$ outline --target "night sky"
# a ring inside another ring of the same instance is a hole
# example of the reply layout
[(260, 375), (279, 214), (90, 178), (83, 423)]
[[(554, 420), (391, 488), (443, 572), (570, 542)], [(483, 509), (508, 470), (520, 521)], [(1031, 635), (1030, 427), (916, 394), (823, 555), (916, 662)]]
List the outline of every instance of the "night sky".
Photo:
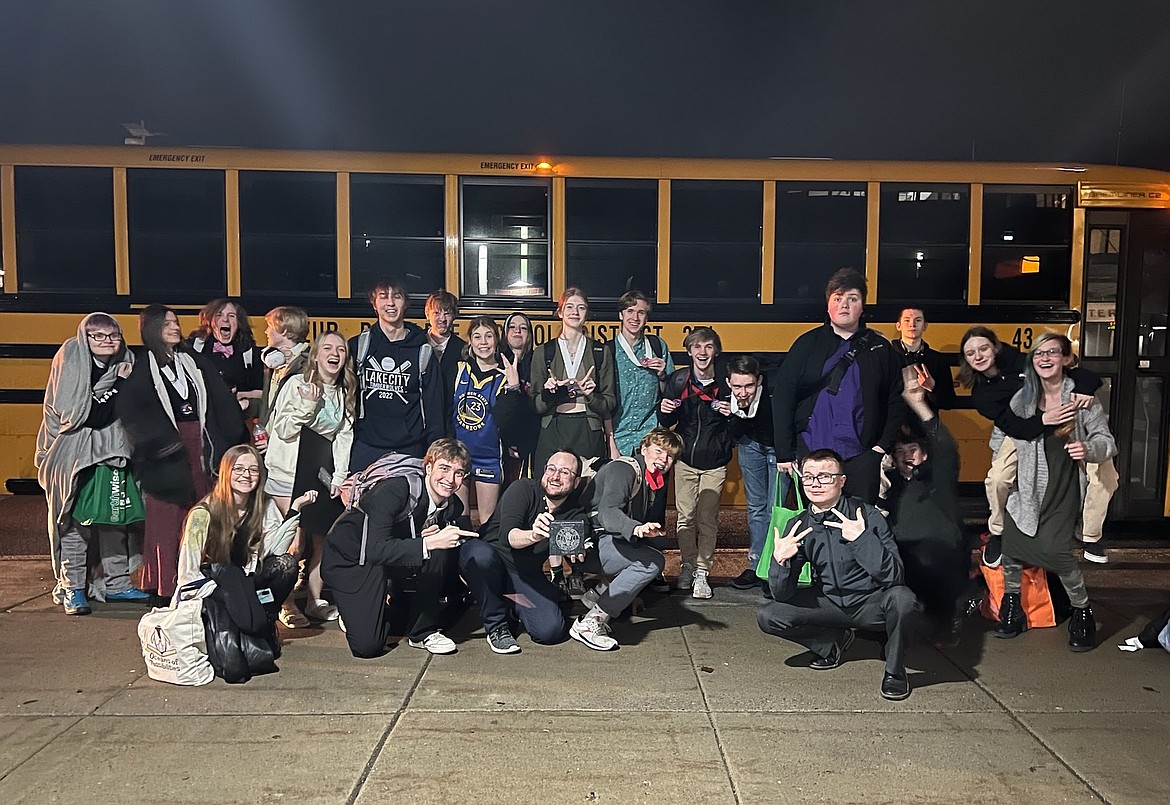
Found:
[(0, 142), (116, 144), (125, 136), (120, 123), (139, 119), (167, 135), (151, 142), (158, 145), (527, 154), (948, 160), (1094, 162), (1170, 168), (1170, 1), (1064, 0), (993, 2), (690, 1), (384, 2), (214, 0), (209, 2), (0, 0)]

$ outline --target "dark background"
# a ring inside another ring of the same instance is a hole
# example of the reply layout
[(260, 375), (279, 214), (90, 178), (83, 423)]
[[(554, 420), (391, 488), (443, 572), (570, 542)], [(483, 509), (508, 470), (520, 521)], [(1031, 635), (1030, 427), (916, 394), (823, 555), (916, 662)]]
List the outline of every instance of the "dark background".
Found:
[(1170, 168), (1170, 1), (1053, 0), (1000, 2), (683, 1), (343, 2), (336, 0), (213, 0), (186, 2), (0, 0), (0, 143), (117, 144), (125, 134), (119, 124), (143, 118), (150, 129), (168, 133), (156, 145), (573, 155), (611, 155), (1086, 162)]

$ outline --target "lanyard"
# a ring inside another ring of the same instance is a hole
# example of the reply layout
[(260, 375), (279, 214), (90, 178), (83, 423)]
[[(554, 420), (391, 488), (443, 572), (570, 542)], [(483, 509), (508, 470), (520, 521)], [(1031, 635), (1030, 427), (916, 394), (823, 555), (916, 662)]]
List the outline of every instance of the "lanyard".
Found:
[[(637, 357), (632, 346), (628, 342), (620, 332), (616, 337), (618, 343), (633, 365), (641, 367), (641, 362)], [(643, 340), (645, 352), (645, 358), (652, 358), (653, 354), (651, 346), (647, 337), (643, 336)]]
[(558, 344), (566, 369), (566, 379), (576, 379), (587, 347), (586, 338), (583, 334), (578, 342), (579, 348), (576, 357), (571, 356), (565, 341), (562, 337), (558, 337)]

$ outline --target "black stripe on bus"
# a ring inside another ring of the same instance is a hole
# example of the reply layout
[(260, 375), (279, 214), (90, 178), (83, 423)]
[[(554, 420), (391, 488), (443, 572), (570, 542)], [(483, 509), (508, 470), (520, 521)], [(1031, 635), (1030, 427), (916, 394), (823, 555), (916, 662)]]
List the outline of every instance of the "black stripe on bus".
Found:
[[(1045, 325), (1072, 324), (1080, 321), (1080, 313), (1058, 304), (998, 303), (970, 306), (960, 302), (919, 301), (883, 302), (867, 306), (864, 319), (870, 324), (894, 322), (906, 306), (923, 306), (930, 323), (978, 323), (989, 324), (1023, 322)], [(651, 317), (651, 322), (714, 323), (732, 321), (744, 323), (803, 323), (814, 326), (825, 321), (825, 302), (819, 298), (804, 302), (778, 301), (768, 305), (749, 300), (682, 301), (656, 304)], [(21, 294), (10, 297), (0, 296), (0, 313), (76, 313), (79, 319), (87, 312), (97, 310), (118, 315), (136, 315), (144, 305), (155, 300), (105, 294), (72, 294), (55, 292), (51, 294)], [(238, 299), (251, 316), (260, 316), (276, 306), (294, 304), (305, 308), (313, 318), (339, 317), (373, 320), (372, 309), (361, 293), (344, 301), (335, 297), (262, 294), (250, 294)], [(498, 299), (460, 299), (460, 317), (468, 318), (484, 311), (522, 311), (541, 320), (555, 319), (555, 303), (548, 299)], [(590, 322), (617, 322), (616, 300), (595, 298), (591, 303)], [(203, 303), (193, 304), (174, 304), (170, 307), (179, 315), (197, 315)], [(424, 296), (412, 295), (409, 316), (421, 319)]]
[(44, 400), (44, 390), (40, 389), (4, 389), (0, 391), (0, 404), (43, 404)]

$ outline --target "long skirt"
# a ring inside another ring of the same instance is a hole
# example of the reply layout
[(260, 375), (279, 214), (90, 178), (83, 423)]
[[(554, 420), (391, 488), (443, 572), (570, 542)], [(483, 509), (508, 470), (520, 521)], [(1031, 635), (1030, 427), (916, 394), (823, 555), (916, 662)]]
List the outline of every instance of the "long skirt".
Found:
[(178, 423), (180, 439), (186, 451), (194, 492), (191, 500), (184, 504), (174, 503), (157, 498), (149, 493), (144, 493), (146, 515), (140, 588), (166, 598), (172, 597), (176, 587), (178, 555), (184, 520), (191, 506), (210, 492), (213, 484), (202, 466), (202, 428), (198, 421)]

